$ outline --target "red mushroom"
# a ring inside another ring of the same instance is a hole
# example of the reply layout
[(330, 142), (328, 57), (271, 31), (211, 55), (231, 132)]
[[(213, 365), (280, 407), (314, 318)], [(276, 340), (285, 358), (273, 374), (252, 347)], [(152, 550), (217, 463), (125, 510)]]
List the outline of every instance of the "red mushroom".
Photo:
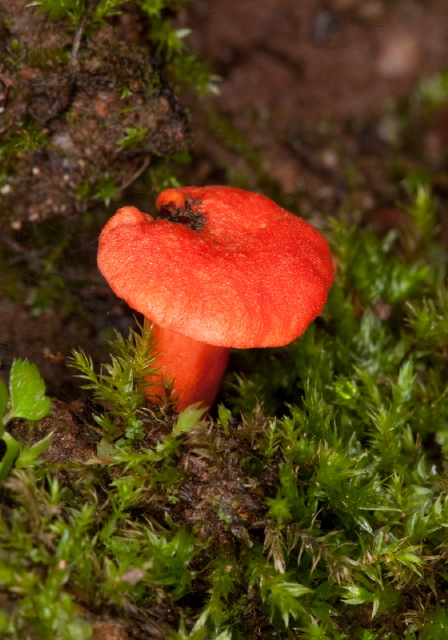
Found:
[[(158, 195), (156, 206), (161, 218), (155, 219), (133, 207), (122, 207), (108, 222), (101, 233), (98, 254), (98, 265), (114, 292), (153, 323), (161, 374), (174, 381), (173, 394), (178, 400), (177, 409), (181, 411), (190, 404), (201, 401), (208, 406), (213, 404), (226, 367), (231, 347), (238, 348), (279, 346), (287, 344), (303, 333), (311, 322), (322, 310), (334, 278), (332, 258), (325, 238), (308, 223), (283, 209), (265, 196), (230, 187), (210, 186), (169, 189)], [(163, 396), (164, 387), (159, 378), (154, 377), (148, 392), (151, 396)]]

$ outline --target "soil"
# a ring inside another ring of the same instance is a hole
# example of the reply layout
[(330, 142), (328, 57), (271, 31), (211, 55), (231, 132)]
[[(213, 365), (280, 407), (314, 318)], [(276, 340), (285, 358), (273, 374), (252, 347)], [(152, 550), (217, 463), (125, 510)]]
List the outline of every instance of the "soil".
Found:
[[(402, 125), (394, 115), (393, 107), (413, 93), (420, 79), (446, 68), (448, 6), (445, 2), (408, 0), (389, 2), (377, 0), (311, 0), (305, 3), (277, 0), (261, 3), (253, 1), (219, 0), (212, 4), (205, 0), (194, 3), (186, 20), (193, 30), (190, 40), (193, 47), (209, 60), (222, 79), (218, 84), (219, 92), (198, 109), (193, 109), (193, 129), (196, 136), (195, 157), (197, 161), (196, 182), (212, 181), (221, 178), (219, 169), (236, 182), (243, 180), (256, 189), (262, 176), (270, 180), (293, 209), (312, 217), (322, 212), (333, 216), (349, 194), (352, 213), (362, 218), (376, 209), (395, 201), (397, 194), (397, 169), (404, 171), (423, 164), (434, 173), (444, 172), (446, 143), (440, 137), (447, 123), (445, 112), (437, 126), (419, 121), (415, 112), (411, 139), (399, 139), (398, 130)], [(222, 145), (223, 131), (216, 131), (216, 118), (211, 117), (211, 108), (226, 117), (258, 159), (258, 175), (250, 166), (253, 158), (236, 146)], [(397, 143), (412, 147), (412, 152), (400, 157)]]

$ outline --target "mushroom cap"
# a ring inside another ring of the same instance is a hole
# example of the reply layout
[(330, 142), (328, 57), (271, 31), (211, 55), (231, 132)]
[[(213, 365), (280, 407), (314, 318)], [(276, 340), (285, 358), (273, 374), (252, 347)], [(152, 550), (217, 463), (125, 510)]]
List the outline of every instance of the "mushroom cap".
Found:
[[(171, 219), (155, 219), (133, 207), (123, 207), (106, 223), (99, 240), (98, 265), (113, 291), (133, 308), (162, 327), (211, 345), (241, 348), (279, 346), (287, 344), (303, 333), (309, 324), (322, 310), (334, 279), (334, 271), (331, 254), (325, 238), (308, 223), (280, 207), (265, 196), (231, 187), (208, 186), (171, 189), (161, 192), (156, 201), (156, 208), (162, 213), (172, 213)], [(182, 213), (192, 213), (196, 221), (188, 225)]]

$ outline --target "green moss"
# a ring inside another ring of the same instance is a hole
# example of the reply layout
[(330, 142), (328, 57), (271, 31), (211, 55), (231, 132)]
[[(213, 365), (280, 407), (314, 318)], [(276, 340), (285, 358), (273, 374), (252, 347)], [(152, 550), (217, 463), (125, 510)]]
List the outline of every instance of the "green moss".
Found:
[(125, 135), (121, 139), (117, 141), (117, 145), (120, 150), (127, 149), (137, 146), (141, 145), (145, 139), (149, 131), (145, 128), (139, 128), (137, 129), (129, 127), (125, 127)]
[(192, 88), (200, 97), (204, 96), (210, 93), (219, 93), (218, 83), (220, 76), (214, 75), (204, 62), (186, 51), (184, 54), (178, 57), (172, 67), (172, 71), (175, 83), (181, 88), (186, 87)]
[(90, 26), (99, 26), (107, 19), (119, 14), (123, 5), (128, 1), (126, 0), (100, 0), (92, 5), (86, 0), (35, 0), (27, 6), (37, 7), (39, 13), (48, 13), (50, 19), (58, 21), (64, 19), (68, 19), (73, 26), (77, 27), (83, 19), (87, 19)]
[(29, 154), (39, 149), (47, 143), (47, 133), (34, 124), (29, 122), (19, 122), (13, 135), (4, 135), (0, 144), (0, 161), (4, 162), (6, 167), (26, 154)]

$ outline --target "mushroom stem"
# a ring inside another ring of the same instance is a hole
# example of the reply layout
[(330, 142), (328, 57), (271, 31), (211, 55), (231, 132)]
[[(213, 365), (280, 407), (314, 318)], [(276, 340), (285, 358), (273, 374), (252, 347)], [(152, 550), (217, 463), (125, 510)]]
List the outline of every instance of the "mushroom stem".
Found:
[(221, 383), (229, 358), (230, 348), (210, 345), (187, 337), (153, 324), (153, 333), (155, 346), (156, 364), (160, 369), (156, 375), (148, 376), (147, 380), (152, 383), (149, 387), (147, 393), (153, 403), (156, 397), (161, 404), (166, 398), (165, 388), (162, 378), (173, 381), (173, 388), (172, 395), (177, 401), (176, 410), (180, 412), (193, 403), (200, 402), (209, 407), (213, 405)]

